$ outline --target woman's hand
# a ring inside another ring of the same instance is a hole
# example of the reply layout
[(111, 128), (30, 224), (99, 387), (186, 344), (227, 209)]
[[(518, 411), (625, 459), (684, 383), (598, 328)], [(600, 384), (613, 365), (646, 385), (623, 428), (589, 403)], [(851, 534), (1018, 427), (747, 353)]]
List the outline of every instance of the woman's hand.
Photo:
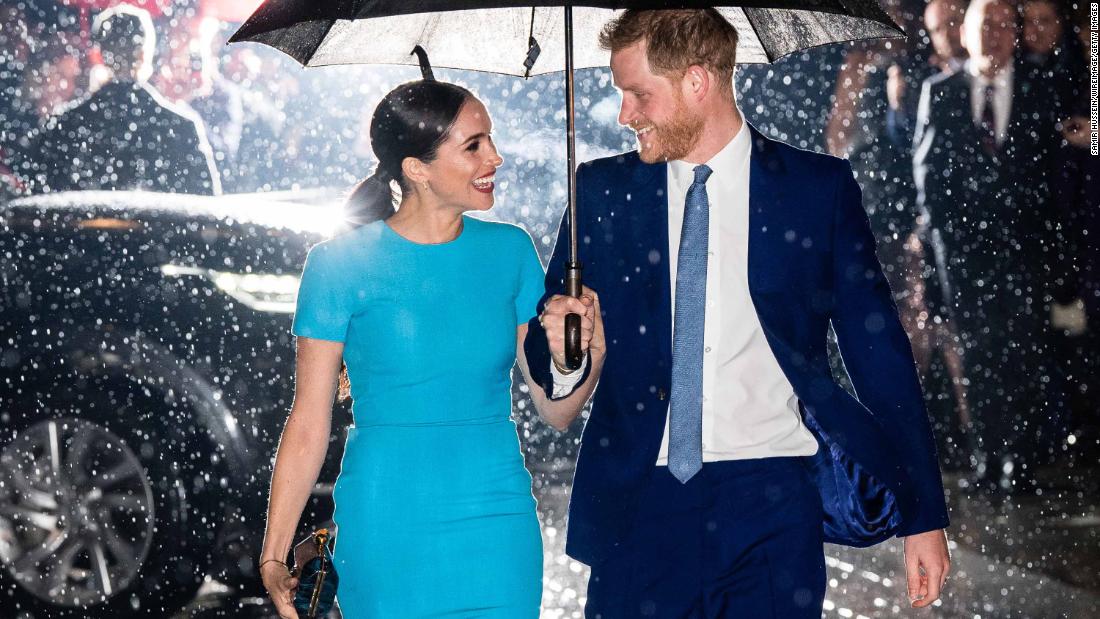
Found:
[(599, 318), (599, 306), (598, 295), (590, 287), (582, 286), (582, 294), (578, 299), (564, 295), (555, 295), (548, 300), (538, 320), (543, 327), (554, 363), (560, 368), (565, 368), (565, 343), (564, 326), (566, 314), (575, 313), (581, 316), (581, 331), (580, 335), (582, 351), (587, 352), (591, 349), (594, 354), (602, 354), (605, 348), (603, 337), (602, 318)]
[(294, 578), (283, 563), (275, 561), (267, 561), (261, 565), (260, 573), (264, 586), (273, 602), (280, 619), (298, 619), (298, 614), (293, 605), (293, 600), (298, 583), (298, 579)]

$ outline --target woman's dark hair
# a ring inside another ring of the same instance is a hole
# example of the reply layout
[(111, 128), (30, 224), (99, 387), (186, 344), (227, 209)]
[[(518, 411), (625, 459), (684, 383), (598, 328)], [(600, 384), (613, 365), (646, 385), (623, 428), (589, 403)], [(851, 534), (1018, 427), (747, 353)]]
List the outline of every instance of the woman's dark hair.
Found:
[(403, 191), (408, 190), (402, 175), (401, 165), (405, 158), (412, 157), (428, 163), (434, 160), (439, 147), (445, 140), (464, 103), (475, 96), (468, 90), (454, 84), (429, 80), (421, 80), (400, 85), (385, 96), (374, 111), (370, 128), (371, 145), (378, 162), (373, 174), (359, 183), (350, 194), (345, 207), (345, 214), (351, 227), (356, 227), (387, 218), (395, 212), (395, 197), (390, 181), (397, 181)]

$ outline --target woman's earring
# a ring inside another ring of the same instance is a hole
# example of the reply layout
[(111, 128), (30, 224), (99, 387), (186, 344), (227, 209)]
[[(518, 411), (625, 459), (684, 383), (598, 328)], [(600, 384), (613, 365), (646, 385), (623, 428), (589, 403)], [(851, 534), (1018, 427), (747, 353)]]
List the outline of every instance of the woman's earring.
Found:
[(429, 183), (428, 181), (424, 181), (422, 184), (424, 191), (428, 191), (429, 189)]

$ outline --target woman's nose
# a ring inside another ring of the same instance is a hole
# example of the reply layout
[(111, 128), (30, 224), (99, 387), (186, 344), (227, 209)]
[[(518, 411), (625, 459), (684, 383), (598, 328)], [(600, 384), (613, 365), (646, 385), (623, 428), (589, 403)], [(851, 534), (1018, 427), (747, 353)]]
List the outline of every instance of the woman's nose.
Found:
[(494, 167), (499, 167), (503, 164), (504, 160), (497, 150), (494, 144), (491, 148), (491, 155), (489, 159), (489, 163)]

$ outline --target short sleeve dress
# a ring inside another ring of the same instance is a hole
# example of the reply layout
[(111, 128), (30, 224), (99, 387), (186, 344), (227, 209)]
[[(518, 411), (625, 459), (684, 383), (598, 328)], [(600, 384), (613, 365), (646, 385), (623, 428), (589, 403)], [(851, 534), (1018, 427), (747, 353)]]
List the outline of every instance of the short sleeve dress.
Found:
[(338, 599), (345, 618), (489, 617), (538, 618), (541, 594), (542, 546), (529, 475), (524, 466), (511, 411), (511, 370), (515, 361), (517, 326), (529, 321), (544, 290), (544, 272), (529, 235), (519, 227), (463, 216), (463, 229), (455, 240), (440, 244), (418, 244), (399, 235), (384, 222), (375, 222), (313, 247), (306, 260), (292, 332), (297, 336), (342, 342), (351, 385), (354, 425), (348, 435), (340, 473), (334, 491), (337, 544), (334, 560), (340, 577)]

